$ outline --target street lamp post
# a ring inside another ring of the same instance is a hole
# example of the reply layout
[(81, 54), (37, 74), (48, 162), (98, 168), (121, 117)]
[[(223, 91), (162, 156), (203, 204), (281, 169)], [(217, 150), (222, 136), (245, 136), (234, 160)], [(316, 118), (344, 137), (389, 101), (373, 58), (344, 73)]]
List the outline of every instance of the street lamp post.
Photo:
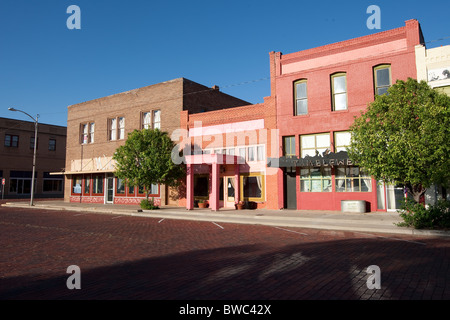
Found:
[(34, 145), (33, 164), (32, 176), (31, 187), (31, 191), (30, 206), (34, 205), (33, 201), (34, 199), (35, 176), (36, 158), (37, 142), (38, 124), (38, 120), (39, 114), (36, 115), (36, 118), (34, 118), (30, 115), (24, 111), (13, 108), (8, 108), (8, 110), (13, 111), (21, 112), (25, 114), (32, 119), (35, 125)]

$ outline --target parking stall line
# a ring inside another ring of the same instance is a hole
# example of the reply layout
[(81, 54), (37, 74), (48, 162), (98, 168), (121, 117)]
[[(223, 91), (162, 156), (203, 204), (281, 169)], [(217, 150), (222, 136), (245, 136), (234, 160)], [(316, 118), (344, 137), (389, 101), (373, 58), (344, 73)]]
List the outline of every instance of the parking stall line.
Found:
[(214, 222), (211, 222), (222, 229), (223, 229), (225, 228), (220, 225)]
[(299, 234), (304, 235), (306, 235), (307, 237), (308, 234), (296, 231), (286, 229), (278, 227), (275, 226), (274, 228), (285, 231)]

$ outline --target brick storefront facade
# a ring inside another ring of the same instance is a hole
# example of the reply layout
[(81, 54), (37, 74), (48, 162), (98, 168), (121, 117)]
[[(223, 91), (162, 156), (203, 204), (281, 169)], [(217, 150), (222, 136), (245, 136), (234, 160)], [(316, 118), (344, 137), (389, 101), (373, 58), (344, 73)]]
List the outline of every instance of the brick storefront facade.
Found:
[[(5, 183), (4, 187), (0, 184), (0, 198), (8, 199), (21, 198), (29, 198), (31, 194), (31, 186), (33, 163), (35, 125), (33, 122), (4, 118), (0, 118), (0, 179), (5, 179)], [(36, 156), (35, 183), (35, 198), (58, 198), (63, 197), (63, 192), (64, 178), (61, 174), (55, 175), (50, 173), (61, 172), (65, 164), (66, 136), (66, 127), (38, 123), (38, 138)], [(4, 194), (1, 195), (2, 189), (4, 189)]]
[[(65, 193), (65, 201), (80, 202), (113, 203), (139, 203), (143, 196), (138, 188), (132, 189), (122, 184), (114, 175), (114, 165), (112, 157), (116, 149), (125, 142), (128, 134), (136, 129), (140, 130), (144, 127), (157, 127), (170, 134), (180, 126), (180, 111), (186, 110), (193, 113), (239, 106), (249, 103), (221, 92), (217, 87), (209, 88), (184, 78), (179, 78), (168, 81), (74, 105), (68, 107), (67, 147), (65, 171), (66, 180)], [(177, 198), (172, 203), (167, 195), (165, 186), (155, 186), (152, 195), (158, 204), (172, 204), (177, 205)]]
[(355, 117), (359, 115), (374, 98), (375, 94), (382, 94), (398, 79), (416, 78), (415, 46), (424, 42), (419, 23), (415, 20), (408, 20), (403, 27), (362, 37), (285, 55), (278, 52), (271, 52), (271, 64), (275, 75), (272, 79), (272, 89), (276, 93), (277, 123), (280, 133), (280, 143), (283, 147), (284, 156), (298, 161), (286, 160), (292, 164), (281, 166), (284, 174), (284, 182), (279, 184), (280, 199), (280, 207), (298, 209), (341, 210), (341, 201), (345, 200), (366, 201), (368, 211), (384, 210), (389, 209), (389, 197), (396, 195), (387, 193), (384, 188), (347, 159), (328, 162), (326, 155), (344, 151), (350, 137), (349, 128)]

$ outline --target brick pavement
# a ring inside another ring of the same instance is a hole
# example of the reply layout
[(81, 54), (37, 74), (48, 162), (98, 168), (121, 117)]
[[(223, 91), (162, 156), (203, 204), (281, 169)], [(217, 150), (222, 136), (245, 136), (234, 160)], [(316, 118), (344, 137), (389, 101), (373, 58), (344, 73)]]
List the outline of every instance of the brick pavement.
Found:
[[(66, 212), (0, 207), (0, 299), (124, 299), (167, 300), (315, 300), (346, 299), (351, 300), (450, 299), (450, 242), (445, 238), (373, 234), (353, 232), (263, 226), (160, 219), (76, 212)], [(78, 265), (81, 269), (81, 290), (68, 290), (65, 284), (70, 275), (65, 272), (69, 265)], [(381, 270), (381, 289), (368, 289), (366, 283), (369, 276), (365, 271), (369, 265), (378, 265)]]

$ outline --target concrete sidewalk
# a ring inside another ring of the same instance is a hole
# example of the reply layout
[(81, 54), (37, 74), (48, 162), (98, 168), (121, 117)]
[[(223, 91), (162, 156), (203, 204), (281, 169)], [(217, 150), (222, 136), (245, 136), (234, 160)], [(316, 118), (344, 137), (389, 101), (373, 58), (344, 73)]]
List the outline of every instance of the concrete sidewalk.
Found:
[(53, 210), (67, 210), (91, 213), (124, 215), (168, 219), (173, 219), (207, 221), (227, 223), (234, 223), (268, 225), (282, 227), (292, 227), (347, 231), (411, 235), (432, 236), (450, 236), (450, 231), (430, 230), (419, 230), (395, 226), (402, 221), (397, 212), (345, 213), (338, 211), (309, 211), (287, 210), (268, 210), (264, 209), (250, 210), (242, 210), (224, 209), (214, 212), (209, 209), (202, 209), (186, 210), (185, 208), (165, 206), (157, 210), (141, 210), (138, 205), (110, 205), (100, 204), (70, 203), (59, 200), (40, 200), (35, 202), (33, 207), (29, 207), (29, 202), (21, 201), (7, 202), (1, 205), (4, 207), (25, 208)]

